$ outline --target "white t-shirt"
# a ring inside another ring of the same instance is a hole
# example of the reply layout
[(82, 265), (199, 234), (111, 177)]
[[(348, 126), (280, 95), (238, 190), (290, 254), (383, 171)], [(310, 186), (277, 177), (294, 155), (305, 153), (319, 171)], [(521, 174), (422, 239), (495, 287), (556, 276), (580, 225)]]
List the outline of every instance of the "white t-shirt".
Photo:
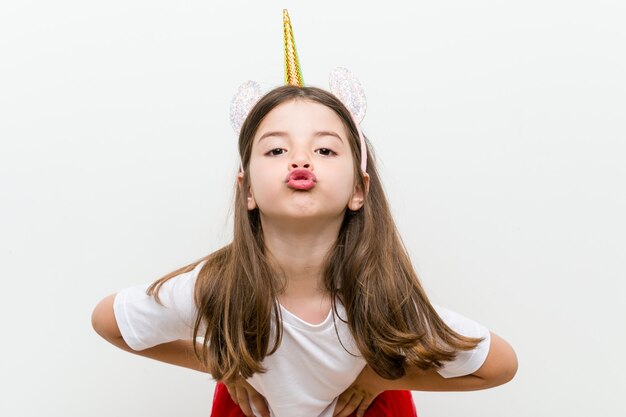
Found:
[[(366, 364), (365, 360), (361, 357), (347, 325), (336, 316), (333, 323), (333, 309), (322, 323), (313, 325), (302, 320), (281, 306), (283, 322), (283, 339), (277, 351), (264, 359), (263, 366), (267, 369), (267, 373), (254, 375), (247, 381), (267, 399), (272, 417), (332, 417), (336, 399), (356, 378)], [(181, 339), (191, 339), (196, 312), (194, 297), (195, 280), (204, 263), (200, 263), (194, 270), (179, 275), (165, 282), (158, 293), (163, 306), (145, 294), (149, 283), (124, 289), (117, 294), (114, 304), (115, 317), (124, 340), (133, 350), (142, 350), (159, 344)], [(459, 353), (454, 361), (448, 362), (437, 372), (445, 378), (467, 375), (476, 371), (485, 361), (490, 345), (490, 335), (488, 329), (478, 323), (450, 310), (435, 306), (440, 317), (455, 331), (466, 336), (486, 338), (475, 349)], [(343, 305), (337, 304), (339, 316), (345, 319), (346, 315)], [(336, 337), (335, 324), (341, 341)]]

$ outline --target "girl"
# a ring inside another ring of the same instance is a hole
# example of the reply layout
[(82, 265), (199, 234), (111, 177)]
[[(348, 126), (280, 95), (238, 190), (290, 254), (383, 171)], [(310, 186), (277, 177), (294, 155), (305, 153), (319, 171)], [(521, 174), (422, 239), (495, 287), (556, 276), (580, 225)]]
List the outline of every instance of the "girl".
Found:
[[(242, 170), (237, 177), (233, 241), (225, 247), (150, 284), (124, 290), (101, 301), (93, 312), (93, 326), (100, 335), (122, 349), (158, 360), (206, 372), (227, 385), (218, 384), (212, 415), (330, 416), (367, 415), (415, 416), (409, 390), (454, 391), (484, 389), (508, 382), (518, 369), (514, 351), (505, 341), (476, 322), (429, 302), (398, 235), (371, 154), (360, 140), (358, 128), (346, 107), (332, 94), (314, 87), (282, 86), (269, 92), (255, 104), (242, 126), (238, 141)], [(366, 169), (358, 162), (367, 154)]]

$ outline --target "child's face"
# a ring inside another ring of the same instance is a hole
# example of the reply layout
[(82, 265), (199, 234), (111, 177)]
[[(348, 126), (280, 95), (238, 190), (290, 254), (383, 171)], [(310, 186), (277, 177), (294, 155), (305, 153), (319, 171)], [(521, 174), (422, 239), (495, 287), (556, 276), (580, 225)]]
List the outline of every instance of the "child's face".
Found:
[[(258, 207), (263, 217), (277, 219), (300, 218), (335, 219), (342, 218), (346, 207), (357, 211), (361, 206), (364, 199), (359, 187), (355, 192), (354, 163), (352, 153), (344, 125), (334, 111), (321, 104), (306, 100), (293, 100), (281, 104), (268, 113), (261, 123), (253, 139), (252, 151), (249, 165), (250, 185), (248, 192), (248, 210)], [(314, 176), (302, 181), (288, 179), (295, 169), (306, 176), (310, 174)]]

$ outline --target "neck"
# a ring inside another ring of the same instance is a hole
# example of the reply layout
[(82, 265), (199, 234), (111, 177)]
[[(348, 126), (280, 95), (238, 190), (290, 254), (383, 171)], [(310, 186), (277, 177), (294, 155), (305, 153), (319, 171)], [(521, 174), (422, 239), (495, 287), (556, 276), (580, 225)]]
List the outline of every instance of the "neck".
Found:
[(261, 216), (265, 244), (268, 251), (269, 258), (280, 268), (285, 275), (286, 282), (285, 291), (281, 296), (289, 299), (307, 298), (324, 295), (326, 291), (324, 287), (322, 274), (326, 256), (336, 240), (343, 220), (343, 215), (331, 221), (317, 221), (308, 219), (272, 221)]

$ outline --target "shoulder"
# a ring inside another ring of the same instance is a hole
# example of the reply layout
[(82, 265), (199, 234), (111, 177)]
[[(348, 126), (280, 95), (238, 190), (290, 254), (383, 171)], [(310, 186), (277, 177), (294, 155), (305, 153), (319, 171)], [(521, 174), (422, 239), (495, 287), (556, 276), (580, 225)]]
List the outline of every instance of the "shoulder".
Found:
[(478, 322), (459, 313), (450, 309), (441, 306), (436, 304), (432, 304), (439, 316), (446, 324), (449, 327), (453, 330), (465, 336), (474, 337), (489, 337), (489, 332), (487, 328)]
[(159, 285), (155, 290), (156, 297), (153, 295), (148, 295), (148, 289), (155, 283), (144, 283), (123, 289), (119, 292), (117, 297), (127, 302), (132, 302), (150, 300), (158, 301), (157, 304), (161, 304), (163, 307), (175, 309), (184, 307), (193, 299), (196, 281), (199, 273), (205, 262), (205, 260), (189, 271), (181, 273), (170, 278)]

